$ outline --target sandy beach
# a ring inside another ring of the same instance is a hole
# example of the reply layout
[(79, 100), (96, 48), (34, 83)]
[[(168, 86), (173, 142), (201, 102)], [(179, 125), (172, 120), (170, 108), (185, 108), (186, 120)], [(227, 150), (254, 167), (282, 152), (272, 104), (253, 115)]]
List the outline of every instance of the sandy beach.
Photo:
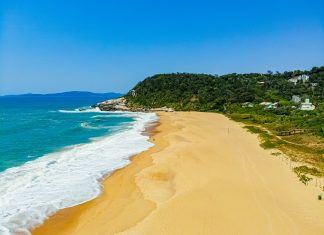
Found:
[(240, 124), (230, 120), (222, 115), (214, 113), (182, 112), (159, 113), (160, 122), (155, 128), (151, 136), (154, 147), (133, 157), (131, 164), (115, 172), (103, 182), (103, 191), (100, 197), (76, 207), (65, 209), (52, 216), (41, 226), (32, 231), (33, 235), (68, 235), (151, 234), (264, 234), (324, 234), (324, 201), (317, 200), (319, 189), (311, 186), (307, 187), (297, 180), (296, 176), (280, 158), (261, 148), (257, 136), (246, 131)]

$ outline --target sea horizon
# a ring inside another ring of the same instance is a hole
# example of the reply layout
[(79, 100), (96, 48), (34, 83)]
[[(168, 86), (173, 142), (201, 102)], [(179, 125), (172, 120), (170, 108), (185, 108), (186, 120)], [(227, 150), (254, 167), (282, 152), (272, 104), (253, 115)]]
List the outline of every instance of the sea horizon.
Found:
[(274, 234), (278, 235), (297, 234), (324, 234), (324, 4), (324, 0), (296, 1), (181, 1), (43, 1), (4, 0), (1, 4), (0, 53), (0, 235), (155, 235)]

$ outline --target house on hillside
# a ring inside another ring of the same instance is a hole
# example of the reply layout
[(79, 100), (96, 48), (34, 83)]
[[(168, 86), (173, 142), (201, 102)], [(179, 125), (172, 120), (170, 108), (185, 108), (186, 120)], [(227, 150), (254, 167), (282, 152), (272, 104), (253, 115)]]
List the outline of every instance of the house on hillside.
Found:
[(278, 104), (276, 101), (275, 103), (269, 102), (261, 102), (259, 105), (265, 109), (274, 109), (278, 108)]
[(295, 77), (296, 78), (292, 78), (288, 79), (288, 82), (294, 83), (294, 85), (296, 85), (298, 81), (299, 80)]
[(250, 102), (245, 102), (241, 104), (241, 107), (245, 108), (249, 108), (254, 107), (254, 104)]
[(311, 83), (311, 89), (314, 90), (315, 88), (318, 84), (319, 83)]
[(297, 76), (297, 79), (303, 82), (303, 83), (309, 80), (309, 76), (304, 74), (302, 75)]
[(299, 104), (301, 102), (301, 98), (297, 95), (293, 95), (291, 101), (291, 102), (295, 104)]
[(315, 108), (315, 106), (311, 103), (309, 99), (305, 99), (305, 102), (302, 102), (300, 108), (300, 110), (309, 111), (314, 110)]
[(309, 80), (309, 76), (304, 74), (302, 75), (296, 76), (292, 78), (288, 79), (288, 83), (289, 82), (295, 83), (293, 84), (296, 85), (298, 81), (302, 81), (304, 83)]

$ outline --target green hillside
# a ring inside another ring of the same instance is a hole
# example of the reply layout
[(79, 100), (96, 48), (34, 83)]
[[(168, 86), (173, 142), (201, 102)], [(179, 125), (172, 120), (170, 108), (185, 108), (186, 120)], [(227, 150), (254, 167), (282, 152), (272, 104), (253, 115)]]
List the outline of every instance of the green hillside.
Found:
[[(319, 104), (324, 101), (324, 67), (314, 68), (310, 71), (300, 71), (280, 73), (273, 73), (269, 71), (267, 74), (249, 73), (251, 74), (230, 74), (221, 76), (217, 76), (204, 74), (177, 73), (167, 74), (158, 74), (147, 78), (136, 85), (133, 89), (136, 95), (133, 97), (130, 91), (126, 96), (129, 102), (134, 106), (153, 108), (164, 106), (172, 107), (177, 110), (218, 111), (223, 111), (227, 107), (234, 104), (240, 104), (246, 102), (252, 102), (257, 104), (263, 101), (280, 102), (287, 106), (293, 95), (298, 95), (302, 98), (310, 98), (314, 104)], [(310, 80), (304, 83), (300, 81), (295, 85), (287, 80), (301, 74), (306, 74), (310, 76)], [(317, 83), (317, 87), (312, 87), (312, 83)]]
[[(309, 71), (298, 71), (279, 73), (273, 73), (270, 71), (265, 74), (252, 73), (248, 74), (231, 74), (220, 76), (201, 74), (178, 73), (168, 74), (158, 74), (148, 78), (138, 83), (126, 96), (130, 106), (150, 108), (156, 108), (164, 106), (175, 108), (175, 110), (184, 111), (201, 111), (222, 112), (235, 119), (241, 121), (248, 121), (253, 123), (266, 125), (268, 129), (275, 131), (283, 131), (296, 128), (315, 129), (315, 133), (324, 137), (324, 67), (315, 67)], [(303, 111), (299, 109), (300, 104), (296, 104), (291, 101), (293, 95), (298, 96), (302, 102), (308, 97), (316, 108), (312, 111)], [(310, 76), (307, 81), (299, 81), (295, 84), (288, 80), (302, 74)], [(271, 109), (266, 109), (258, 104), (262, 102), (276, 102), (278, 107)]]
[[(307, 174), (319, 176), (324, 176), (324, 67), (315, 67), (309, 71), (298, 71), (279, 73), (269, 72), (265, 74), (254, 73), (246, 74), (231, 74), (220, 76), (201, 74), (180, 73), (164, 74), (158, 74), (141, 81), (130, 91), (126, 95), (129, 106), (145, 108), (171, 107), (179, 111), (199, 111), (220, 112), (237, 121), (245, 123), (249, 131), (259, 134), (262, 148), (279, 149), (288, 155), (294, 161), (305, 163), (303, 167), (294, 169), (305, 184), (310, 179)], [(291, 101), (293, 95), (298, 96), (302, 102), (308, 97), (316, 108), (311, 111), (304, 111), (299, 109), (300, 105)], [(297, 81), (296, 84), (288, 80), (300, 75), (309, 75), (308, 81)], [(298, 135), (281, 136), (279, 134), (297, 130), (301, 130), (306, 132)], [(277, 108), (266, 108), (259, 104), (262, 102), (276, 102)]]

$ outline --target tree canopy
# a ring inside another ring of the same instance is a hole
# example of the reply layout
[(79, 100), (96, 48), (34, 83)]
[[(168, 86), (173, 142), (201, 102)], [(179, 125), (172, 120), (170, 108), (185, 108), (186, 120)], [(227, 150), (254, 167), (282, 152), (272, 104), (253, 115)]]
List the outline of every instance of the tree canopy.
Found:
[[(259, 103), (263, 101), (277, 102), (290, 101), (293, 95), (298, 95), (302, 98), (310, 98), (315, 103), (319, 103), (324, 101), (324, 67), (315, 67), (309, 71), (295, 71), (279, 73), (268, 72), (264, 74), (257, 73), (241, 74), (236, 73), (219, 76), (215, 75), (183, 73), (159, 74), (147, 78), (137, 84), (126, 96), (131, 105), (152, 108), (165, 106), (174, 108), (178, 110), (214, 111), (222, 111), (228, 106), (234, 104), (238, 104), (246, 102)], [(311, 76), (307, 82), (298, 81), (296, 85), (288, 80), (291, 78), (303, 74)]]

